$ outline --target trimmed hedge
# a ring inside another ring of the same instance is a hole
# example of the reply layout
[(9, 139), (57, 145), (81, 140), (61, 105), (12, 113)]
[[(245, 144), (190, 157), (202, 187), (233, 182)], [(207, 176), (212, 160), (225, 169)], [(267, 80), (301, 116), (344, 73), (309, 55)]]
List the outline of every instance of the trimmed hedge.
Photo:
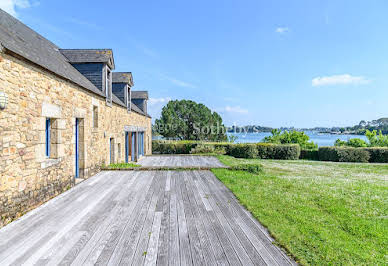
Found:
[(232, 156), (236, 158), (248, 158), (252, 159), (253, 158), (257, 158), (257, 148), (255, 144), (237, 144), (229, 146), (229, 151), (228, 155)]
[(344, 147), (320, 147), (318, 151), (319, 160), (322, 161), (345, 162), (361, 162), (365, 163), (369, 162), (370, 156), (369, 152), (366, 150), (362, 148)]
[(362, 148), (369, 153), (370, 157), (369, 162), (374, 163), (388, 163), (388, 148), (380, 147), (373, 147), (369, 148)]
[(209, 145), (209, 150), (214, 148), (215, 151), (224, 151), (225, 154), (238, 158), (250, 158), (273, 159), (296, 160), (300, 157), (300, 148), (298, 144), (282, 145), (265, 143), (251, 144), (242, 144), (220, 143), (187, 142), (153, 141), (152, 147), (153, 153), (168, 154), (188, 154), (192, 151), (196, 150), (197, 146), (201, 146), (202, 149)]
[(319, 155), (318, 150), (301, 150), (301, 153), (299, 158), (302, 159), (307, 160), (311, 160), (318, 161), (319, 159)]
[(191, 151), (200, 150), (214, 150), (214, 152), (221, 151), (226, 154), (238, 158), (250, 158), (271, 159), (294, 160), (301, 159), (327, 161), (340, 162), (360, 162), (383, 163), (388, 163), (388, 148), (382, 147), (363, 148), (345, 147), (320, 147), (318, 151), (300, 150), (300, 146), (297, 144), (273, 144), (267, 143), (245, 144), (220, 143), (185, 141), (174, 142), (170, 141), (154, 141), (152, 143), (152, 149), (153, 153), (168, 154), (190, 154)]

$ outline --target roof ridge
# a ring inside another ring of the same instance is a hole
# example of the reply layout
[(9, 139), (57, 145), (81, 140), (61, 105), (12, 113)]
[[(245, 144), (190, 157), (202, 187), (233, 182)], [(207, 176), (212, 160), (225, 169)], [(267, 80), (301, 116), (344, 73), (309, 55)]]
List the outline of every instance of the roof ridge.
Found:
[(110, 50), (114, 51), (113, 50), (112, 48), (59, 48), (59, 50)]

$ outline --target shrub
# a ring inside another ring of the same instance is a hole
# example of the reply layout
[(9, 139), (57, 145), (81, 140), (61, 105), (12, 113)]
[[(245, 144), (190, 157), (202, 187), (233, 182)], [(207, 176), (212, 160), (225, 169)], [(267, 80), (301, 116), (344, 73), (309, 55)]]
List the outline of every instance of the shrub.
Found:
[(367, 130), (366, 131), (366, 136), (368, 139), (371, 147), (388, 147), (388, 135), (383, 135), (382, 131), (380, 130), (378, 134), (376, 130), (371, 131)]
[(339, 159), (338, 155), (336, 151), (339, 148), (335, 147), (320, 147), (318, 150), (318, 157), (320, 161), (331, 161), (338, 162), (339, 160)]
[(388, 148), (380, 147), (372, 147), (371, 148), (367, 148), (363, 149), (365, 150), (369, 153), (370, 157), (369, 162), (374, 163), (388, 163)]
[(226, 148), (224, 147), (216, 147), (214, 151), (214, 153), (221, 155), (225, 155), (226, 153)]
[(256, 158), (257, 156), (257, 149), (255, 144), (236, 144), (230, 146), (229, 155), (230, 155), (236, 158)]
[(262, 166), (259, 164), (239, 164), (237, 165), (233, 166), (232, 165), (231, 170), (244, 171), (246, 171), (254, 174), (258, 174), (262, 172), (263, 170)]
[(323, 161), (344, 162), (369, 162), (370, 157), (369, 152), (364, 149), (359, 148), (347, 147), (320, 147), (318, 151), (319, 160)]
[(189, 154), (192, 148), (196, 146), (196, 144), (188, 143), (174, 143), (160, 142), (156, 144), (158, 145), (153, 146), (153, 149), (152, 149), (154, 153), (167, 154)]
[(198, 144), (198, 145), (190, 150), (190, 153), (193, 154), (210, 153), (214, 153), (215, 149), (216, 148), (212, 145), (210, 145)]
[(349, 139), (347, 143), (348, 146), (353, 147), (367, 147), (368, 145), (364, 140), (357, 138), (352, 138), (354, 139)]
[(264, 142), (268, 143), (279, 144), (299, 144), (301, 148), (308, 150), (315, 150), (319, 147), (314, 142), (308, 141), (310, 140), (309, 136), (304, 133), (304, 132), (292, 130), (290, 131), (282, 131), (278, 129), (274, 129), (271, 131), (272, 135), (264, 138)]
[(339, 160), (341, 162), (357, 162), (368, 163), (370, 158), (369, 152), (363, 149), (355, 148), (339, 148), (337, 152), (338, 152)]
[(310, 160), (317, 160), (315, 161), (319, 160), (318, 151), (319, 150), (301, 150), (301, 153), (299, 158), (301, 159)]
[(295, 160), (299, 159), (300, 153), (300, 147), (298, 144), (280, 145), (264, 143), (258, 143), (260, 144), (256, 144), (257, 152), (257, 156), (258, 158), (267, 159), (276, 159), (291, 160)]

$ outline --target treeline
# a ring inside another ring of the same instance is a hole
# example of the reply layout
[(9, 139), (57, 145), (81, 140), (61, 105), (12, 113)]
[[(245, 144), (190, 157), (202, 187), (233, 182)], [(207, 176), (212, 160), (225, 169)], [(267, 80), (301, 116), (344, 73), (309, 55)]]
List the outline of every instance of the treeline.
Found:
[(256, 125), (248, 125), (246, 126), (232, 126), (227, 128), (227, 132), (230, 133), (255, 133), (266, 132), (270, 132), (274, 129), (269, 127), (264, 127)]
[(382, 132), (382, 134), (388, 134), (388, 118), (380, 118), (380, 119), (369, 121), (361, 120), (359, 124), (354, 126), (344, 127), (321, 128), (318, 127), (310, 130), (319, 131), (325, 133), (343, 133), (352, 134), (365, 135), (367, 131), (373, 131)]

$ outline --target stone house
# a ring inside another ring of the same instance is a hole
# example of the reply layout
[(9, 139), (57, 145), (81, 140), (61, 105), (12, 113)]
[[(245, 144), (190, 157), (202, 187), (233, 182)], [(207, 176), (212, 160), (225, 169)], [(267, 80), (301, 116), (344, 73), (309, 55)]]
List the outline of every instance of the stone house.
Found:
[(112, 49), (61, 49), (19, 21), (0, 9), (0, 92), (8, 97), (8, 105), (0, 110), (0, 226), (71, 187), (78, 181), (89, 177), (97, 173), (102, 165), (117, 162), (137, 161), (141, 156), (151, 154), (151, 118), (147, 113), (147, 99), (143, 97), (139, 104), (138, 98), (132, 100), (130, 95), (138, 93), (132, 91), (133, 79), (131, 72), (114, 72), (115, 62)]

